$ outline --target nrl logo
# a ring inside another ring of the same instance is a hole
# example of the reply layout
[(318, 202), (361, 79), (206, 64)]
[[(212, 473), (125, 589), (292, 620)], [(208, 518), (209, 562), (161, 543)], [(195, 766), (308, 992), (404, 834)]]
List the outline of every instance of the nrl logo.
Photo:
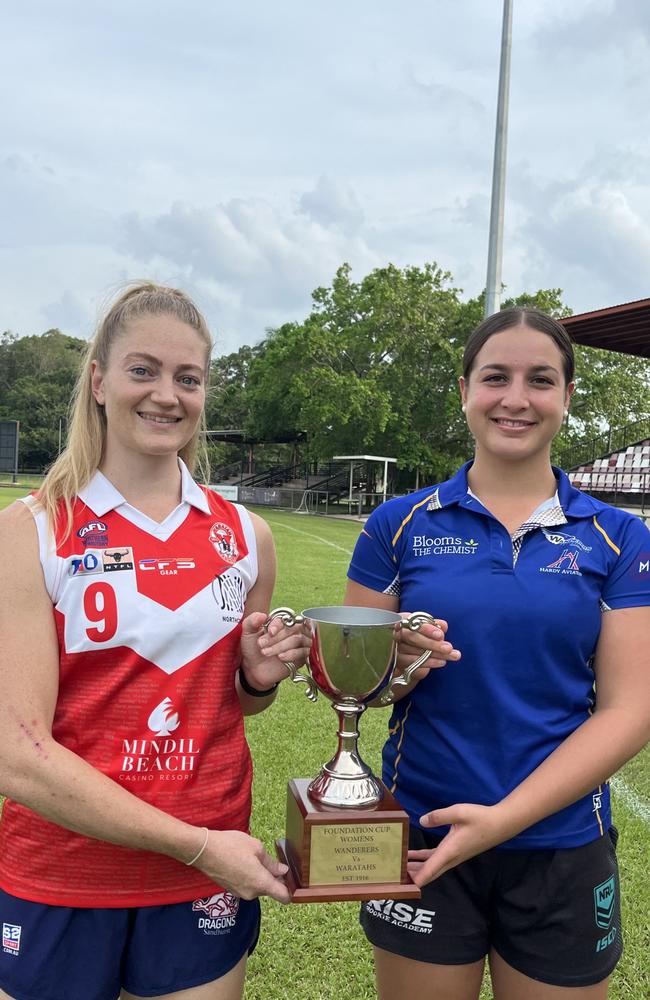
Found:
[(613, 876), (594, 888), (595, 916), (596, 923), (599, 928), (606, 929), (610, 926), (614, 912), (615, 898), (615, 878)]

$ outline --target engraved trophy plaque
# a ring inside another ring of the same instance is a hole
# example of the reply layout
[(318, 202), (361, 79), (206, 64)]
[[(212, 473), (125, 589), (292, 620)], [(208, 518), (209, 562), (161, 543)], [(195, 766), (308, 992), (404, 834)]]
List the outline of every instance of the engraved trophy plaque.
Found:
[(306, 623), (313, 632), (307, 675), (299, 672), (293, 663), (286, 664), (293, 682), (306, 684), (306, 697), (315, 702), (318, 691), (329, 699), (339, 718), (338, 750), (314, 779), (294, 778), (288, 784), (286, 837), (275, 842), (278, 855), (289, 867), (287, 878), (293, 902), (316, 902), (379, 898), (420, 898), (420, 892), (407, 873), (408, 817), (383, 783), (377, 779), (358, 753), (358, 719), (368, 706), (382, 707), (391, 703), (399, 686), (407, 686), (413, 674), (432, 654), (426, 650), (401, 675), (395, 676), (399, 635), (402, 630), (417, 631), (423, 624), (436, 622), (429, 614), (419, 613), (405, 617), (382, 609), (338, 606), (306, 609), (300, 616), (287, 607), (274, 610), (266, 622), (278, 617), (287, 625)]

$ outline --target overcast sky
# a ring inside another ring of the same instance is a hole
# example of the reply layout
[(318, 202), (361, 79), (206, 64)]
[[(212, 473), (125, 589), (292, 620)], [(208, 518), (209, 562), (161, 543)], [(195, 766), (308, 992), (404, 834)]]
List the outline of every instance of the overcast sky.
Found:
[[(306, 317), (313, 288), (328, 283), (343, 260), (352, 264), (354, 279), (390, 261), (400, 266), (435, 261), (451, 272), (467, 298), (479, 294), (485, 280), (502, 9), (502, 0), (333, 0), (326, 3), (282, 0), (225, 3), (220, 0), (113, 0), (109, 5), (86, 0), (24, 0), (4, 7), (0, 40), (0, 328), (30, 335), (54, 326), (77, 336), (89, 336), (102, 303), (123, 280), (147, 276), (188, 289), (208, 316), (221, 354), (261, 340), (267, 327)], [(650, 2), (643, 0), (515, 0), (503, 276), (509, 293), (559, 286), (575, 313), (650, 295)]]

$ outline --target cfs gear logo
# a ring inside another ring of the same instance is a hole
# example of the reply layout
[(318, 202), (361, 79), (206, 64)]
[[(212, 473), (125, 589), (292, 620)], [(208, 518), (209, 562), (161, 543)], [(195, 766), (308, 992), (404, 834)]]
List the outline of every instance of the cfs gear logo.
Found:
[(179, 571), (195, 569), (196, 565), (195, 561), (190, 558), (173, 558), (165, 559), (149, 558), (140, 560), (138, 566), (141, 571), (155, 571), (162, 576), (174, 576), (178, 575)]
[(417, 557), (436, 555), (475, 555), (480, 543), (472, 538), (465, 540), (460, 536), (441, 536), (437, 537), (422, 535), (414, 535), (412, 539), (413, 555)]
[(104, 548), (108, 545), (108, 527), (103, 521), (91, 521), (81, 526), (76, 533), (81, 540), (85, 548), (91, 547)]
[(134, 568), (132, 547), (120, 549), (107, 549), (103, 551), (102, 556), (104, 572), (126, 571), (135, 569)]
[(615, 889), (615, 877), (611, 876), (609, 879), (594, 888), (595, 919), (598, 927), (604, 929), (608, 929), (611, 924), (613, 915), (616, 896)]
[(180, 724), (180, 718), (178, 712), (176, 712), (170, 698), (166, 697), (161, 703), (155, 707), (149, 716), (147, 724), (150, 729), (158, 736), (168, 736), (177, 729)]
[(208, 934), (214, 935), (228, 933), (231, 928), (235, 926), (237, 913), (239, 908), (239, 899), (229, 892), (225, 891), (206, 898), (197, 899), (192, 904), (192, 911), (203, 914), (198, 920), (198, 927)]
[(222, 522), (217, 522), (212, 525), (209, 535), (209, 539), (216, 551), (223, 561), (232, 565), (237, 561), (238, 555), (238, 551), (237, 544), (234, 532), (230, 526)]
[(17, 955), (20, 949), (20, 945), (22, 926), (3, 922), (2, 929), (2, 937), (3, 951), (9, 954)]
[(408, 903), (391, 900), (371, 900), (364, 904), (367, 915), (401, 927), (414, 933), (431, 934), (433, 927), (433, 919), (436, 915), (436, 911), (413, 906)]
[(584, 552), (590, 552), (593, 548), (585, 544), (577, 536), (570, 534), (564, 534), (558, 531), (552, 532), (542, 527), (542, 532), (547, 541), (555, 545), (562, 545), (576, 548)]

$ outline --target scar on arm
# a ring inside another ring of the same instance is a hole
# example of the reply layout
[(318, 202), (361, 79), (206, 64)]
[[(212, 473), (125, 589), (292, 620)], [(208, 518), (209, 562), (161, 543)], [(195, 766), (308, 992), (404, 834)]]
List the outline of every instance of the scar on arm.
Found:
[[(30, 742), (38, 755), (42, 759), (47, 760), (49, 756), (42, 743), (35, 734), (32, 728), (20, 720), (19, 725), (20, 730)], [(36, 725), (36, 720), (33, 720), (32, 725)]]

